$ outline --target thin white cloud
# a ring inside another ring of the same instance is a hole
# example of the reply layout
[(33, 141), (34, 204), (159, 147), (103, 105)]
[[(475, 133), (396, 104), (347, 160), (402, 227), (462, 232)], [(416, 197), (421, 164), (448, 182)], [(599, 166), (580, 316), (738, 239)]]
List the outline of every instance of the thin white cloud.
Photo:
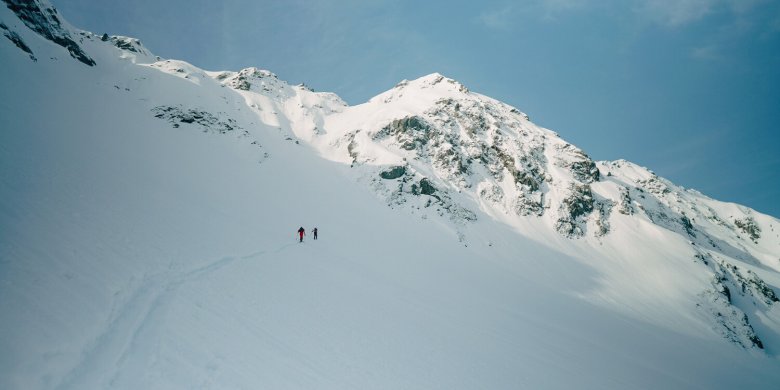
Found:
[(700, 20), (711, 12), (722, 0), (643, 0), (637, 10), (641, 14), (656, 23), (670, 27), (676, 27)]
[(567, 10), (578, 8), (582, 6), (588, 5), (588, 0), (541, 0), (542, 4), (548, 12)]
[(558, 15), (564, 12), (572, 11), (593, 4), (592, 0), (533, 0), (520, 3), (518, 2), (508, 4), (500, 8), (489, 9), (481, 13), (477, 18), (478, 22), (484, 26), (491, 29), (505, 31), (511, 30), (515, 23), (520, 19), (536, 18), (544, 20), (555, 20)]
[(722, 58), (720, 51), (718, 47), (714, 45), (708, 45), (695, 48), (691, 51), (691, 57), (696, 59), (708, 61), (715, 60)]
[(769, 2), (771, 0), (729, 0), (728, 3), (730, 4), (731, 8), (735, 13), (740, 14), (748, 13), (758, 6)]
[(513, 8), (510, 4), (500, 9), (489, 10), (484, 12), (479, 15), (478, 20), (481, 24), (488, 28), (498, 30), (502, 30), (504, 31), (509, 30), (512, 24), (513, 16)]
[(602, 1), (598, 2), (594, 2), (593, 0), (537, 0), (539, 1), (536, 5), (538, 9), (538, 14), (544, 19), (550, 21), (554, 21), (558, 20), (558, 17), (566, 13), (574, 12), (589, 7), (587, 6), (596, 7), (601, 6)]
[[(755, 23), (763, 19), (760, 15), (765, 12), (772, 12), (777, 9), (777, 0), (630, 0), (636, 3), (634, 10), (642, 17), (654, 23), (668, 27), (679, 27), (702, 20), (713, 14), (729, 15), (734, 28), (746, 30), (753, 28)], [(575, 1), (573, 0), (543, 0), (547, 1)], [(765, 28), (769, 26), (760, 26), (757, 28)]]

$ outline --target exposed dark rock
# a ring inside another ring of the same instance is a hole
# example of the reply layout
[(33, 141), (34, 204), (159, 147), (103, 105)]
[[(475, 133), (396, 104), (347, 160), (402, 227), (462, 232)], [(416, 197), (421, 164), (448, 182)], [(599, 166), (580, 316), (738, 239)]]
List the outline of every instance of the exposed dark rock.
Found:
[(493, 145), (483, 147), (483, 152), (480, 156), (480, 160), (496, 180), (501, 180), (507, 172), (511, 177), (520, 193), (513, 204), (515, 214), (522, 216), (542, 216), (545, 210), (543, 205), (544, 193), (540, 190), (545, 180), (542, 166), (544, 162), (544, 147), (530, 147), (526, 154), (514, 157), (507, 152), (503, 137), (496, 135), (493, 139)]
[(249, 91), (251, 87), (251, 83), (249, 83), (249, 81), (242, 77), (240, 77), (233, 83), (233, 87), (240, 90)]
[(590, 186), (573, 186), (571, 195), (562, 201), (568, 211), (568, 215), (572, 218), (575, 219), (588, 214), (593, 211), (594, 207), (593, 197)]
[(694, 232), (694, 227), (689, 218), (688, 218), (684, 212), (680, 218), (680, 222), (685, 230), (689, 236), (694, 237), (696, 237), (696, 234)]
[(662, 182), (660, 178), (654, 174), (648, 179), (644, 180), (638, 180), (636, 184), (651, 193), (655, 195), (660, 196), (665, 195), (671, 192), (671, 191), (666, 184)]
[[(540, 216), (545, 212), (544, 201), (545, 165), (544, 143), (522, 128), (518, 118), (508, 109), (504, 110), (487, 103), (470, 99), (443, 98), (423, 114), (394, 120), (372, 135), (374, 141), (390, 140), (393, 144), (413, 155), (414, 160), (430, 162), (437, 176), (459, 188), (468, 188), (476, 184), (472, 175), (485, 169), (499, 182), (508, 174), (518, 189), (512, 193), (516, 197), (507, 203), (500, 187), (483, 188), (479, 194), (494, 203), (499, 203), (523, 216), (531, 215)], [(515, 131), (532, 142), (523, 142), (513, 137), (505, 141), (507, 131)], [(446, 197), (446, 189), (437, 188), (432, 197)], [(422, 189), (419, 183), (412, 184), (414, 192), (421, 194)]]
[(16, 32), (12, 31), (4, 24), (0, 22), (0, 29), (4, 30), (3, 35), (16, 45), (20, 49), (29, 55), (30, 58), (35, 62), (37, 62), (37, 58), (34, 55), (32, 51), (25, 43), (22, 39)]
[(525, 166), (522, 170), (517, 168), (515, 159), (495, 144), (490, 146), (490, 149), (495, 155), (502, 165), (513, 177), (516, 184), (526, 187), (529, 191), (538, 191), (543, 180), (540, 170), (535, 166)]
[(425, 195), (434, 195), (437, 191), (437, 190), (433, 185), (427, 178), (423, 178), (420, 182), (420, 194)]
[(242, 70), (235, 74), (225, 74), (224, 79), (231, 79), (226, 84), (235, 89), (247, 91), (251, 90), (254, 82), (260, 81), (261, 86), (256, 87), (261, 89), (265, 92), (269, 92), (272, 90), (267, 86), (263, 85), (263, 79), (277, 79), (277, 76), (271, 72), (255, 68), (247, 68)]
[[(761, 341), (758, 337), (758, 336), (754, 334), (750, 336), (749, 339), (756, 347), (760, 349), (764, 349), (763, 343)], [(747, 320), (747, 317), (745, 317), (745, 320)]]
[(611, 227), (609, 222), (609, 218), (611, 214), (614, 205), (612, 201), (606, 200), (600, 200), (596, 202), (596, 208), (598, 211), (598, 217), (596, 220), (597, 231), (595, 232), (595, 236), (599, 237), (607, 235), (610, 231)]
[(87, 55), (79, 45), (71, 38), (69, 33), (61, 24), (56, 11), (53, 7), (42, 7), (38, 1), (32, 0), (3, 0), (10, 9), (24, 22), (27, 27), (49, 40), (67, 49), (71, 56), (81, 62), (87, 65), (92, 66), (96, 65), (95, 61)]
[(590, 157), (581, 150), (570, 144), (567, 143), (556, 147), (565, 157), (560, 159), (556, 164), (562, 167), (568, 168), (574, 177), (581, 183), (588, 184), (600, 180), (600, 172), (594, 161), (591, 160)]
[[(718, 292), (725, 297), (728, 302), (731, 303), (731, 299), (732, 299), (730, 290), (726, 285), (721, 283), (720, 286), (719, 284), (720, 289)], [(725, 280), (726, 279), (721, 279), (721, 282)]]
[(572, 172), (576, 178), (584, 183), (589, 183), (600, 180), (600, 173), (595, 163), (587, 157), (587, 155), (583, 156), (588, 159), (580, 161), (576, 161), (571, 164), (570, 168)]
[(513, 108), (509, 111), (514, 114), (519, 115), (524, 119), (528, 121), (530, 121), (530, 117), (526, 114), (521, 112), (517, 109), (515, 108)]
[(728, 275), (729, 279), (739, 288), (741, 294), (747, 294), (755, 298), (768, 305), (772, 305), (776, 302), (780, 301), (775, 292), (756, 274), (750, 270), (743, 272), (737, 266), (720, 260), (717, 264), (718, 270), (722, 275)]
[(708, 265), (710, 264), (710, 260), (709, 257), (703, 254), (699, 253), (698, 253), (694, 255), (694, 257), (695, 259), (701, 261), (704, 265)]
[(524, 216), (542, 216), (545, 210), (544, 205), (544, 193), (540, 192), (522, 192), (518, 196), (514, 204), (514, 210), (517, 215)]
[[(106, 40), (110, 41), (113, 45), (120, 49), (131, 52), (138, 53), (142, 52), (140, 40), (132, 38), (124, 37), (118, 37), (114, 36), (107, 39)], [(102, 37), (101, 40), (105, 40)], [(104, 33), (104, 37), (106, 36)]]
[(628, 215), (633, 215), (635, 212), (632, 202), (633, 202), (631, 198), (629, 189), (625, 187), (620, 187), (620, 197), (618, 210), (621, 214)]
[(417, 149), (426, 144), (431, 137), (431, 126), (425, 122), (425, 120), (416, 116), (413, 116), (395, 120), (381, 130), (372, 137), (375, 141), (390, 136), (394, 136), (403, 149), (412, 150)]
[(399, 178), (403, 176), (406, 172), (406, 168), (403, 166), (395, 166), (388, 170), (384, 171), (380, 173), (380, 177), (384, 179), (391, 180)]
[(570, 188), (570, 194), (562, 202), (559, 208), (559, 217), (555, 225), (557, 231), (566, 236), (572, 238), (584, 236), (585, 231), (585, 224), (584, 217), (591, 213), (594, 209), (594, 200), (590, 185), (580, 185), (572, 184)]
[(237, 129), (242, 129), (236, 123), (234, 119), (230, 118), (223, 120), (212, 114), (205, 111), (194, 109), (185, 109), (181, 107), (161, 106), (157, 106), (152, 109), (155, 117), (166, 120), (173, 125), (173, 127), (178, 128), (180, 123), (199, 125), (204, 132), (211, 132), (223, 134), (233, 131)]
[(230, 72), (222, 72), (216, 76), (216, 78), (218, 81), (222, 81), (230, 77), (233, 74)]
[(430, 182), (427, 178), (423, 178), (417, 183), (412, 183), (411, 188), (411, 193), (415, 195), (426, 195), (433, 196), (440, 198), (435, 195), (436, 189)]
[[(417, 198), (422, 200), (422, 207), (433, 210), (441, 216), (446, 217), (457, 224), (462, 224), (477, 220), (476, 213), (461, 206), (452, 200), (448, 191), (437, 188), (433, 181), (425, 177), (415, 180), (416, 175), (412, 169), (404, 168), (404, 175), (397, 177), (401, 180), (391, 182), (378, 178), (372, 181), (376, 189), (383, 193), (387, 202), (390, 207), (407, 203), (412, 198)], [(395, 187), (388, 188), (387, 183), (396, 183)], [(425, 194), (425, 198), (418, 198)], [(399, 169), (395, 174), (401, 173)]]
[(744, 233), (748, 235), (752, 241), (756, 242), (761, 236), (761, 230), (755, 220), (752, 216), (748, 216), (742, 219), (735, 219), (734, 222), (737, 227), (741, 229)]
[(707, 312), (710, 316), (713, 322), (713, 328), (726, 339), (746, 349), (756, 348), (757, 349), (763, 349), (764, 347), (762, 342), (751, 325), (748, 316), (740, 309), (731, 303), (731, 293), (721, 277), (716, 276), (713, 282), (714, 289), (703, 292), (700, 296), (703, 300), (697, 306)]
[(711, 315), (714, 322), (714, 328), (727, 339), (747, 349), (752, 348), (763, 349), (764, 345), (750, 323), (750, 319), (746, 313), (771, 310), (778, 299), (774, 292), (766, 283), (750, 270), (743, 270), (725, 259), (717, 257), (706, 251), (699, 251), (694, 257), (713, 269), (714, 275), (712, 282), (713, 288), (707, 290), (699, 296), (705, 299), (696, 306), (705, 309)]

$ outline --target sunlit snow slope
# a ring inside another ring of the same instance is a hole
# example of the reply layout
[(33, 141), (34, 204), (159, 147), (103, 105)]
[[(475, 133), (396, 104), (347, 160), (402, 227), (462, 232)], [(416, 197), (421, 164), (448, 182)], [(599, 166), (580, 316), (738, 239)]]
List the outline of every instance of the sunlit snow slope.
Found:
[[(269, 71), (251, 68), (235, 72), (207, 72), (187, 63), (154, 57), (137, 39), (84, 32), (69, 26), (47, 1), (5, 0), (0, 10), (0, 286), (0, 389), (236, 389), (574, 389), (715, 389), (774, 388), (780, 387), (780, 306), (775, 292), (780, 286), (780, 221), (742, 206), (720, 202), (678, 186), (628, 161), (596, 162), (552, 132), (535, 126), (525, 114), (437, 74), (402, 83), (361, 105), (349, 107), (335, 95), (285, 83)], [(296, 229), (319, 227), (320, 239), (297, 243)]]

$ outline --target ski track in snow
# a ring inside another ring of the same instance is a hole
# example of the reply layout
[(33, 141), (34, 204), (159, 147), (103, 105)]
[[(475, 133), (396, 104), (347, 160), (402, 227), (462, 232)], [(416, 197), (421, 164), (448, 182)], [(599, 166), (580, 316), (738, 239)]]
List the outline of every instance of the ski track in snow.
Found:
[[(69, 372), (55, 389), (105, 388), (114, 386), (116, 380), (122, 372), (122, 367), (135, 348), (140, 335), (154, 323), (164, 324), (164, 321), (150, 321), (164, 315), (176, 291), (183, 285), (197, 281), (201, 278), (240, 261), (255, 259), (260, 256), (278, 253), (294, 245), (290, 243), (272, 250), (260, 251), (241, 256), (227, 256), (198, 267), (193, 268), (177, 275), (171, 266), (168, 271), (145, 277), (140, 286), (123, 302), (116, 304), (121, 298), (120, 292), (116, 293), (117, 298), (104, 332), (97, 336), (91, 346), (83, 351), (81, 360)], [(153, 363), (157, 353), (148, 357)]]
[[(438, 73), (403, 82), (361, 105), (349, 106), (336, 96), (289, 85), (268, 71), (206, 72), (183, 61), (159, 59), (129, 37), (101, 38), (45, 17), (35, 19), (41, 29), (71, 35), (100, 66), (92, 67), (62, 55), (64, 46), (29, 29), (6, 7), (0, 7), (0, 19), (41, 58), (33, 64), (12, 40), (0, 39), (0, 57), (4, 66), (0, 171), (0, 225), (9, 235), (0, 247), (0, 307), (4, 308), (2, 325), (0, 388), (80, 389), (189, 387), (194, 388), (357, 388), (530, 388), (722, 388), (779, 388), (775, 366), (780, 342), (778, 307), (753, 294), (780, 286), (780, 221), (739, 205), (723, 203), (684, 189), (628, 161), (598, 162), (514, 108), (476, 93)], [(252, 240), (292, 220), (314, 220), (340, 234), (344, 245), (324, 254), (327, 261), (300, 270), (284, 260), (298, 242), (262, 244)], [(766, 348), (762, 353), (730, 339), (735, 329), (757, 334)], [(22, 2), (44, 16), (53, 9), (47, 0)], [(266, 277), (256, 286), (241, 285), (255, 276), (249, 269)], [(402, 176), (390, 180), (381, 175), (400, 169)], [(352, 228), (369, 240), (355, 242)], [(177, 112), (168, 118), (157, 110)]]

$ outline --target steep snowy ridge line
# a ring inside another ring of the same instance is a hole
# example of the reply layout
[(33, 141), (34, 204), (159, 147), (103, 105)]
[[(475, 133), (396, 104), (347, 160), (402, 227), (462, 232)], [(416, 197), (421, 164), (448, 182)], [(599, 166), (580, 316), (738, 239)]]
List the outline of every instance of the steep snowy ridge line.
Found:
[(55, 8), (44, 2), (33, 0), (4, 0), (8, 8), (12, 10), (25, 25), (45, 38), (66, 49), (73, 58), (89, 66), (93, 66), (97, 63), (87, 55), (78, 44), (73, 39), (69, 32), (69, 25), (61, 23), (60, 19)]
[[(411, 81), (404, 81), (360, 106), (346, 107), (336, 95), (314, 93), (303, 87), (293, 88), (268, 71), (250, 68), (237, 72), (205, 72), (187, 63), (167, 60), (149, 65), (199, 84), (205, 78), (212, 78), (240, 93), (248, 106), (260, 113), (261, 121), (289, 135), (312, 144), (323, 156), (356, 165), (364, 183), (369, 183), (390, 206), (410, 205), (418, 210), (429, 208), (459, 226), (477, 220), (474, 205), (487, 206), (510, 216), (509, 223), (517, 226), (530, 224), (536, 229), (540, 228), (533, 217), (543, 217), (544, 225), (569, 238), (583, 238), (588, 234), (598, 243), (615, 225), (610, 222), (615, 204), (623, 210), (639, 209), (650, 222), (663, 228), (682, 234), (731, 258), (780, 269), (778, 261), (759, 260), (741, 241), (731, 245), (725, 240), (714, 238), (692, 221), (682, 208), (671, 205), (668, 196), (685, 205), (680, 189), (643, 168), (630, 166), (641, 174), (632, 180), (617, 173), (626, 162), (595, 163), (582, 151), (558, 138), (556, 133), (537, 127), (528, 121), (528, 116), (510, 106), (470, 91), (460, 83), (436, 73)], [(165, 117), (174, 124), (199, 122), (207, 132), (216, 124), (223, 123), (221, 133), (232, 130), (232, 126), (191, 110)], [(594, 185), (602, 181), (601, 175), (624, 182), (619, 198), (610, 188), (607, 193), (594, 192)], [(739, 226), (751, 226), (751, 244), (757, 244), (761, 229), (755, 223), (749, 210), (742, 218), (730, 217)], [(710, 216), (704, 215), (688, 204), (686, 209), (697, 217), (713, 219), (733, 231), (709, 206)], [(378, 172), (371, 165), (397, 161), (392, 170), (401, 172), (398, 177), (387, 177), (389, 171)], [(469, 241), (460, 228), (457, 234), (462, 243)], [(161, 119), (171, 108), (158, 108), (167, 112), (155, 112)], [(395, 189), (384, 184), (392, 180), (399, 183)], [(351, 122), (361, 128), (349, 132)]]
[[(475, 92), (438, 73), (403, 82), (362, 104), (350, 107), (334, 94), (290, 85), (266, 69), (208, 72), (186, 62), (156, 58), (134, 38), (93, 34), (70, 27), (45, 0), (7, 1), (0, 9), (0, 56), (9, 76), (1, 80), (0, 145), (0, 230), (11, 238), (0, 243), (0, 328), (0, 387), (7, 388), (313, 388), (536, 388), (773, 388), (780, 380), (780, 297), (780, 220), (739, 205), (720, 202), (679, 186), (629, 161), (597, 161), (513, 107)], [(287, 243), (299, 225), (322, 228), (320, 242)], [(75, 48), (49, 38), (43, 30), (72, 38)], [(75, 51), (94, 61), (94, 67), (76, 57)]]
[[(479, 218), (471, 208), (476, 204), (498, 209), (488, 215), (510, 215), (508, 222), (523, 229), (529, 237), (537, 236), (540, 229), (551, 229), (571, 239), (584, 239), (586, 246), (599, 245), (615, 231), (631, 227), (613, 217), (614, 212), (641, 220), (684, 237), (691, 245), (685, 252), (694, 252), (699, 245), (724, 255), (728, 263), (742, 262), (776, 271), (780, 269), (780, 257), (758, 256), (767, 250), (758, 246), (761, 228), (752, 215), (759, 215), (752, 210), (740, 211), (738, 216), (721, 217), (712, 207), (723, 208), (700, 194), (682, 189), (644, 169), (623, 161), (595, 163), (584, 152), (561, 140), (555, 134), (535, 127), (518, 111), (474, 95), (455, 81), (435, 74), (405, 83), (363, 105), (347, 109), (328, 118), (330, 139), (319, 144), (321, 148), (334, 147), (342, 151), (340, 161), (349, 161), (391, 207), (409, 207), (413, 210), (429, 208), (458, 225), (471, 223)], [(746, 348), (763, 347), (743, 312), (755, 304), (730, 302), (720, 310), (735, 310), (751, 340), (736, 342)], [(776, 237), (767, 243), (770, 253), (780, 248)], [(637, 255), (625, 245), (617, 249), (629, 258)], [(365, 121), (366, 112), (384, 112), (383, 116)], [(623, 176), (624, 166), (639, 173), (639, 177)], [(358, 123), (357, 129), (343, 135), (347, 123)], [(699, 224), (696, 219), (717, 222), (717, 228)], [(720, 323), (721, 311), (710, 313), (712, 322)], [(777, 220), (767, 216), (759, 216), (769, 222), (770, 231)], [(709, 214), (704, 214), (695, 206), (703, 202)], [(751, 233), (747, 240), (736, 229)], [(460, 232), (460, 242), (468, 242), (467, 236)], [(681, 252), (681, 260), (691, 258)]]
[[(435, 208), (438, 215), (449, 219), (457, 226), (477, 220), (477, 216), (469, 205), (485, 204), (485, 190), (478, 195), (470, 189), (484, 187), (484, 182), (476, 184), (469, 160), (487, 155), (485, 151), (497, 151), (495, 164), (476, 171), (491, 172), (496, 179), (514, 178), (521, 195), (521, 203), (500, 207), (503, 213), (516, 213), (520, 218), (535, 214), (542, 216), (557, 203), (561, 203), (554, 215), (554, 230), (571, 238), (584, 237), (587, 230), (595, 230), (596, 244), (610, 232), (613, 208), (619, 205), (626, 215), (632, 214), (635, 207), (643, 212), (650, 223), (697, 241), (733, 258), (777, 270), (778, 264), (761, 262), (741, 243), (731, 244), (723, 240), (713, 238), (702, 229), (698, 229), (682, 209), (670, 206), (665, 196), (672, 196), (680, 203), (682, 190), (640, 167), (643, 178), (632, 181), (626, 177), (622, 179), (624, 192), (594, 193), (592, 187), (603, 181), (601, 176), (614, 180), (613, 170), (618, 170), (627, 162), (599, 163), (607, 173), (601, 173), (596, 163), (580, 150), (558, 139), (554, 133), (545, 130), (534, 138), (541, 148), (529, 155), (520, 148), (506, 153), (502, 148), (506, 115), (519, 115), (520, 121), (527, 121), (527, 116), (514, 109), (477, 95), (476, 100), (482, 101), (465, 126), (460, 122), (456, 122), (462, 129), (450, 139), (441, 127), (448, 123), (448, 116), (462, 117), (459, 112), (472, 101), (466, 88), (454, 81), (434, 73), (418, 80), (404, 82), (394, 89), (364, 104), (378, 103), (384, 106), (397, 102), (403, 109), (379, 107), (380, 116), (370, 115), (372, 123), (358, 125), (359, 129), (345, 133), (351, 127), (333, 124), (333, 118), (349, 116), (352, 111), (360, 118), (366, 117), (366, 109), (360, 106), (325, 114), (323, 134), (316, 125), (313, 129), (302, 128), (300, 122), (282, 122), (280, 128), (289, 128), (299, 139), (307, 140), (320, 151), (321, 155), (340, 161), (348, 162), (362, 174), (359, 180), (369, 185), (393, 208), (410, 202), (413, 209)], [(477, 147), (480, 152), (470, 157), (451, 158), (460, 138), (486, 126), (498, 126), (492, 135), (494, 145)], [(746, 348), (757, 347), (761, 349), (763, 345), (740, 308), (730, 301), (723, 309), (733, 311), (738, 325), (727, 325), (730, 333), (735, 327), (744, 329), (750, 341), (738, 341), (727, 335), (723, 336)], [(415, 87), (424, 90), (423, 96), (435, 90), (439, 94), (411, 103), (402, 101), (406, 95), (417, 96), (409, 91)], [(429, 119), (443, 111), (439, 108), (415, 114), (431, 104), (437, 107), (455, 106), (455, 113), (445, 113), (444, 122)], [(515, 134), (526, 135), (543, 130), (522, 122), (513, 126)], [(264, 87), (258, 94), (274, 94), (286, 101), (296, 101), (287, 94), (276, 94), (276, 89)], [(629, 198), (632, 191), (638, 191), (637, 198), (646, 199), (648, 192), (652, 197), (647, 206)], [(279, 92), (285, 89), (271, 73), (263, 73), (260, 78), (271, 76)], [(395, 135), (397, 143), (376, 145), (389, 135)], [(721, 311), (713, 311), (711, 320), (721, 326)], [(457, 227), (459, 241), (468, 245), (468, 237)], [(529, 202), (529, 192), (542, 191), (537, 200)], [(488, 117), (482, 116), (486, 109), (490, 112), (509, 112)], [(399, 183), (396, 190), (383, 184), (392, 180)], [(703, 217), (694, 206), (686, 206), (697, 217)], [(347, 123), (360, 123), (363, 119), (338, 119)], [(709, 206), (712, 219), (723, 221)], [(568, 191), (553, 183), (568, 182)], [(247, 83), (245, 95), (252, 95), (251, 84)], [(495, 187), (504, 189), (498, 192), (499, 200), (508, 187)], [(469, 199), (463, 199), (461, 193), (470, 194)], [(744, 220), (753, 221), (749, 215)]]

